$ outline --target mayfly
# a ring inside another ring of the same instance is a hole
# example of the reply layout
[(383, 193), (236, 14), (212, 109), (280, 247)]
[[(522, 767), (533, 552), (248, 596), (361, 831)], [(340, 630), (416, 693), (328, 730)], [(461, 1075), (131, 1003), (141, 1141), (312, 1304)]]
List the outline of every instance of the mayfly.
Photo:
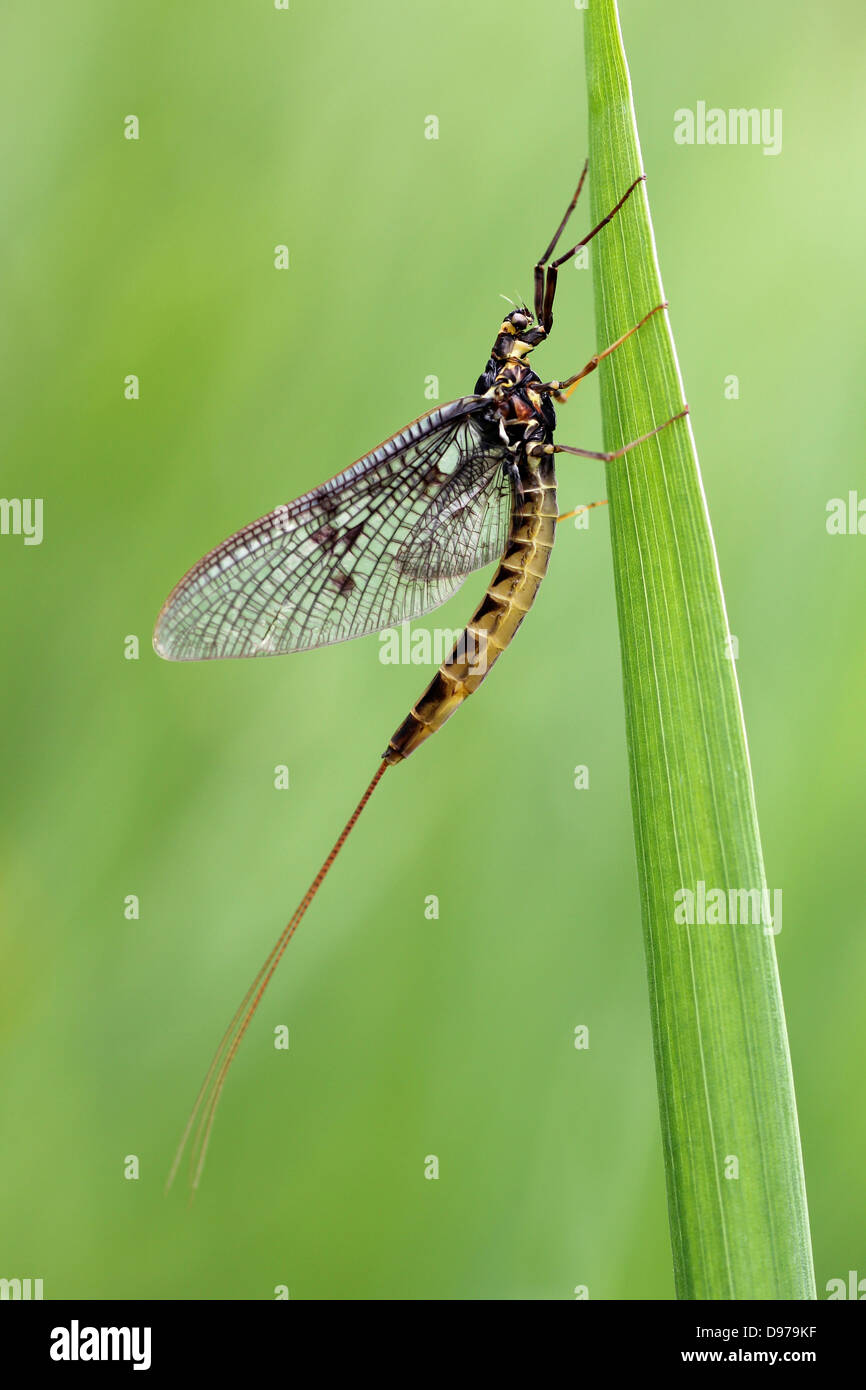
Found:
[(554, 443), (554, 399), (562, 404), (581, 380), (665, 305), (660, 304), (568, 379), (544, 381), (528, 366), (529, 354), (550, 336), (558, 271), (614, 217), (645, 176), (635, 180), (608, 214), (566, 254), (552, 258), (586, 179), (587, 165), (552, 241), (534, 268), (534, 311), (518, 305), (502, 320), (488, 361), (471, 394), (431, 410), (321, 486), (244, 527), (200, 559), (171, 592), (157, 620), (153, 643), (159, 656), (176, 661), (265, 656), (318, 647), (378, 632), (431, 612), (455, 593), (469, 574), (498, 559), (497, 569), (462, 637), (388, 743), (371, 782), (232, 1018), (202, 1085), (169, 1176), (170, 1184), (191, 1135), (191, 1187), (198, 1186), (217, 1108), (229, 1068), (284, 951), (386, 769), (405, 760), (445, 722), (477, 687), (515, 634), (534, 601), (547, 569), (558, 519), (554, 459), (559, 452), (610, 462), (687, 414), (689, 407), (616, 451), (605, 453)]

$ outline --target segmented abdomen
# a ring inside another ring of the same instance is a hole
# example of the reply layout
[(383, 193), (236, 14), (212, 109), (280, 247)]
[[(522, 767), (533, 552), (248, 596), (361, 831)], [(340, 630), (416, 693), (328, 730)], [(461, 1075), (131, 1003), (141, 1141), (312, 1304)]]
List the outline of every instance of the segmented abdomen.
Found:
[(547, 569), (555, 535), (557, 512), (555, 469), (552, 455), (543, 455), (535, 468), (525, 460), (519, 467), (523, 496), (515, 502), (507, 542), (492, 582), (447, 661), (443, 663), (421, 697), (392, 737), (382, 759), (387, 763), (395, 763), (409, 756), (425, 739), (438, 730), (470, 694), (474, 693), (501, 652), (507, 647), (533, 603)]

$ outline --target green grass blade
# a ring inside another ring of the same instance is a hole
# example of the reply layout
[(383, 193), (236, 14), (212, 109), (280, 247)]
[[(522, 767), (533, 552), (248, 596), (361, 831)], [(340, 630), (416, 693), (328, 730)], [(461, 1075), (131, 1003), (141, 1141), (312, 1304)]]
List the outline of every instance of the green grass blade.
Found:
[[(801, 1150), (773, 932), (763, 925), (694, 925), (676, 920), (677, 890), (722, 889), (729, 918), (729, 890), (765, 889), (766, 885), (743, 717), (717, 562), (690, 422), (685, 419), (608, 466), (612, 543), (621, 642), (632, 801), (677, 1295), (687, 1299), (815, 1298)], [(593, 223), (603, 217), (643, 168), (615, 0), (591, 0), (585, 27), (590, 121), (590, 180)], [(599, 368), (606, 449), (615, 449), (678, 412), (684, 397), (667, 314), (658, 314)], [(664, 298), (644, 184), (592, 245), (598, 342), (609, 344)]]

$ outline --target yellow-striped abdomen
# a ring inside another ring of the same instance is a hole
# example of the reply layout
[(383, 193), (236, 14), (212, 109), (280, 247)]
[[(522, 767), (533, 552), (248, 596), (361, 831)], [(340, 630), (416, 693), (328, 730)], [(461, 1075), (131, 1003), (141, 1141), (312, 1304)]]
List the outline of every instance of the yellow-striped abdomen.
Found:
[(538, 459), (524, 459), (518, 470), (523, 494), (515, 502), (505, 549), (489, 587), (447, 661), (442, 664), (430, 684), (391, 739), (383, 757), (386, 763), (395, 763), (409, 756), (423, 741), (440, 728), (466, 698), (478, 688), (495, 660), (510, 642), (533, 603), (546, 572), (554, 540), (557, 516), (556, 483), (553, 454), (544, 454)]

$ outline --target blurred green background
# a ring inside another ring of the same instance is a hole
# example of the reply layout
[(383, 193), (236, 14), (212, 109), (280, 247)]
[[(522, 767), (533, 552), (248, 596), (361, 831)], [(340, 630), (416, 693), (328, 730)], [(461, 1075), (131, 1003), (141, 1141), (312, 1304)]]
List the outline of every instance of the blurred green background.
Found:
[[(438, 375), (442, 400), (472, 389), (509, 296), (530, 294), (531, 268), (569, 198), (587, 145), (581, 13), (570, 0), (314, 4), (24, 4), (4, 6), (0, 129), (4, 146), (2, 495), (45, 498), (42, 546), (0, 536), (3, 593), (1, 1276), (44, 1278), (45, 1297), (268, 1298), (283, 1284), (294, 1298), (573, 1298), (671, 1298), (672, 1282), (627, 779), (618, 643), (605, 511), (582, 532), (564, 526), (540, 600), (507, 659), (448, 728), (384, 781), (288, 954), (234, 1067), (196, 1203), (161, 1190), (176, 1142), (213, 1048), (241, 995), (376, 767), (379, 753), (430, 675), (425, 667), (381, 665), (376, 637), (283, 660), (171, 666), (152, 655), (149, 632), (168, 589), (203, 551), (245, 522), (323, 480), (427, 408), (425, 377)], [(800, 1111), (818, 1283), (866, 1269), (863, 1080), (866, 913), (863, 903), (864, 537), (827, 535), (826, 502), (863, 488), (862, 18), (860, 5), (622, 3), (661, 264), (718, 545), (749, 731), (769, 883), (785, 895), (779, 953)], [(783, 150), (675, 145), (673, 112), (697, 104), (783, 108)], [(547, 376), (573, 372), (595, 349), (589, 273), (565, 268), (555, 336), (537, 360)], [(560, 416), (560, 440), (600, 448), (597, 387), (588, 382)], [(560, 468), (562, 507), (603, 496), (602, 466), (568, 459)], [(486, 581), (479, 575), (429, 625), (461, 627)], [(290, 790), (273, 789), (274, 765), (289, 765)], [(272, 268), (277, 243), (290, 246), (290, 270)], [(140, 400), (123, 399), (127, 374), (140, 376)], [(276, 1025), (290, 1027), (290, 1051), (274, 1050)], [(125, 920), (125, 895), (140, 895), (140, 919)], [(589, 766), (589, 790), (573, 789), (575, 765)], [(127, 114), (140, 118), (138, 142), (122, 137)], [(426, 1155), (439, 1156), (440, 1180), (424, 1180)], [(589, 1051), (573, 1048), (577, 1025), (589, 1026)], [(140, 660), (123, 657), (128, 634), (140, 639)], [(140, 1179), (123, 1178), (129, 1154), (140, 1157)]]

